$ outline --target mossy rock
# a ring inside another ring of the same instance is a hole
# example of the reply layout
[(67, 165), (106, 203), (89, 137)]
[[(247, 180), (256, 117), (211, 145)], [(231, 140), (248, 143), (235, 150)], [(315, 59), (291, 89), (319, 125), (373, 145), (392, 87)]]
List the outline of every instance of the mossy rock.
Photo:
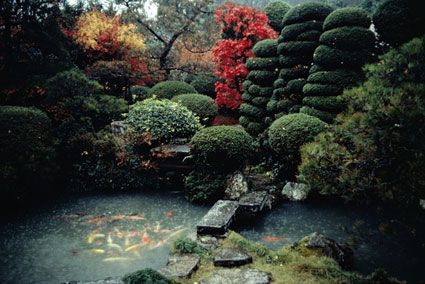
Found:
[(248, 58), (245, 65), (248, 71), (259, 70), (267, 70), (278, 71), (276, 70), (279, 66), (279, 58), (277, 57), (264, 58), (258, 57), (250, 57), (252, 58)]
[(253, 83), (253, 82), (249, 80), (244, 80), (244, 82), (242, 84), (242, 88), (244, 91), (248, 91), (249, 87), (254, 84)]
[(290, 55), (294, 54), (298, 56), (304, 56), (309, 55), (311, 56), (319, 44), (317, 41), (287, 41), (289, 42), (284, 42), (279, 44), (277, 50), (278, 54), (286, 55)]
[(337, 97), (331, 97), (315, 96), (313, 97), (304, 97), (302, 103), (303, 101), (303, 104), (313, 108), (318, 109), (323, 111), (327, 111), (333, 113), (338, 113), (345, 109), (345, 104), (342, 100)]
[(177, 95), (183, 94), (196, 93), (197, 93), (196, 89), (192, 86), (184, 82), (169, 80), (171, 81), (165, 81), (157, 84), (149, 90), (149, 96), (152, 97), (154, 96), (159, 99), (170, 99)]
[(309, 73), (309, 66), (299, 66), (301, 67), (291, 68), (284, 68), (280, 70), (279, 74), (279, 78), (282, 79), (289, 81), (290, 80), (302, 78), (307, 78)]
[(304, 2), (306, 3), (299, 4), (289, 10), (284, 17), (282, 24), (286, 26), (287, 25), (303, 22), (314, 20), (318, 21), (322, 21), (334, 10), (331, 6), (326, 4), (315, 2)]
[(319, 71), (310, 75), (307, 80), (308, 83), (314, 84), (333, 85), (337, 85), (343, 87), (351, 87), (363, 81), (364, 77), (361, 73), (351, 70), (343, 69), (338, 70), (330, 71)]
[(279, 55), (279, 64), (281, 68), (290, 68), (295, 66), (300, 65), (306, 66), (311, 64), (312, 62), (312, 54), (307, 55), (309, 56), (289, 55)]
[(267, 87), (268, 86), (272, 86), (277, 76), (277, 72), (255, 70), (257, 71), (252, 71), (247, 75), (247, 79), (251, 81), (255, 84), (261, 86)]
[(265, 97), (269, 97), (271, 96), (273, 92), (273, 88), (271, 87), (263, 87), (254, 84), (249, 87), (248, 92), (253, 96)]
[(331, 123), (332, 123), (336, 115), (325, 111), (315, 109), (307, 106), (303, 106), (299, 111), (301, 113), (316, 117), (325, 122), (330, 124)]
[(297, 37), (302, 34), (306, 32), (314, 30), (317, 31), (321, 32), (322, 30), (322, 24), (324, 24), (320, 21), (312, 20), (313, 21), (309, 21), (298, 23), (292, 24), (284, 27), (281, 32), (278, 38), (278, 43), (297, 40)]
[(257, 98), (253, 98), (251, 103), (255, 106), (258, 106), (263, 108), (263, 107), (267, 105), (267, 104), (270, 99), (267, 97), (255, 97)]
[(362, 27), (341, 27), (325, 31), (320, 37), (320, 43), (328, 46), (334, 48), (345, 50), (364, 50), (362, 49), (371, 50), (374, 48), (375, 42), (375, 36), (373, 32), (369, 30)]
[(303, 88), (303, 94), (306, 96), (337, 96), (342, 94), (343, 90), (344, 89), (337, 85), (323, 84), (315, 84), (307, 83)]
[(318, 30), (308, 30), (310, 31), (306, 31), (300, 34), (296, 37), (295, 41), (318, 41), (322, 33), (322, 31)]
[(264, 110), (261, 108), (254, 106), (250, 104), (242, 104), (241, 106), (240, 104), (239, 110), (241, 114), (244, 114), (248, 116), (259, 118), (263, 117), (265, 114), (265, 110)]
[(282, 30), (283, 26), (282, 22), (283, 20), (284, 15), (291, 9), (291, 6), (287, 3), (281, 0), (273, 0), (268, 3), (264, 8), (264, 12), (265, 12), (269, 21), (269, 25), (276, 31), (279, 32)]
[(255, 56), (264, 58), (273, 57), (277, 56), (277, 39), (266, 39), (260, 41), (256, 43), (252, 49), (252, 52)]
[(242, 100), (245, 102), (251, 102), (253, 98), (253, 96), (246, 92), (245, 91), (242, 95)]
[(373, 15), (373, 22), (380, 39), (392, 45), (397, 46), (425, 33), (425, 22), (423, 1), (419, 0), (388, 0), (384, 1), (381, 1), (374, 14)]
[(344, 8), (338, 9), (334, 11), (330, 14), (328, 16), (323, 23), (323, 30), (326, 31), (336, 28), (348, 26), (354, 26), (363, 27), (367, 29), (371, 26), (371, 19), (367, 12), (361, 8), (351, 7), (346, 7)]
[(324, 45), (320, 45), (315, 51), (313, 58), (314, 62), (321, 66), (330, 68), (334, 69), (341, 68), (360, 68), (367, 63), (373, 62), (375, 59), (375, 57), (371, 51), (364, 50), (354, 51), (345, 51), (329, 47)]

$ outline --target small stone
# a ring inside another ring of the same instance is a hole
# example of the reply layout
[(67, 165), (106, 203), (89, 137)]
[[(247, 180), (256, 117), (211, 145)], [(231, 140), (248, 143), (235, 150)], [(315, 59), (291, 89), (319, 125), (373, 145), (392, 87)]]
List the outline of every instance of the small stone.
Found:
[(200, 260), (199, 256), (195, 254), (191, 254), (189, 255), (183, 255), (185, 256), (175, 255), (169, 257), (168, 262), (166, 267), (159, 270), (158, 272), (164, 276), (169, 278), (180, 277), (180, 278), (188, 276), (199, 267)]
[(223, 248), (214, 258), (214, 265), (217, 266), (223, 266), (230, 267), (244, 265), (250, 263), (252, 263), (252, 256), (248, 254), (245, 250), (238, 248)]
[(212, 275), (200, 281), (199, 284), (267, 284), (271, 282), (271, 277), (270, 273), (263, 272), (256, 269), (251, 268), (245, 269), (241, 269), (235, 268), (237, 269), (222, 269), (218, 271)]
[(262, 211), (267, 200), (267, 192), (263, 191), (258, 191), (260, 192), (252, 192), (244, 195), (239, 201), (239, 208), (241, 212), (253, 214)]
[(225, 195), (226, 199), (233, 200), (239, 200), (241, 196), (247, 193), (249, 189), (248, 188), (248, 184), (246, 179), (243, 173), (239, 171), (237, 171), (232, 174), (227, 176), (226, 185)]
[(308, 185), (300, 183), (288, 182), (284, 187), (281, 193), (282, 195), (290, 200), (295, 201), (301, 201), (306, 199), (310, 189)]

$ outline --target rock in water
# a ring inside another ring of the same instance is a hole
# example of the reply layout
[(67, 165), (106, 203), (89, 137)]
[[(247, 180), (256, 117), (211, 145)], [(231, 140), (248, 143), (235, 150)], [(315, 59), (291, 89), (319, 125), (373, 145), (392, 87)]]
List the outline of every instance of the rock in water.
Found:
[(245, 250), (238, 248), (223, 248), (214, 258), (214, 265), (217, 266), (224, 266), (229, 267), (245, 265), (245, 264), (252, 263), (252, 256), (248, 254)]
[(247, 193), (249, 189), (248, 188), (248, 184), (246, 179), (243, 173), (239, 171), (236, 171), (232, 174), (227, 176), (225, 195), (226, 199), (233, 200), (239, 200), (241, 196)]
[(200, 281), (199, 284), (225, 284), (223, 283), (230, 284), (266, 284), (270, 283), (271, 279), (271, 275), (268, 273), (260, 271), (256, 269), (251, 268), (245, 269), (239, 269), (222, 269), (218, 271), (212, 275)]
[(188, 276), (199, 267), (200, 260), (199, 256), (195, 254), (185, 255), (186, 256), (174, 255), (168, 258), (168, 262), (166, 267), (159, 270), (158, 272), (164, 276), (168, 278), (180, 277), (180, 278)]
[(197, 225), (197, 231), (198, 235), (210, 235), (219, 237), (225, 235), (228, 231), (227, 229), (233, 220), (237, 209), (238, 209), (238, 202), (234, 201), (224, 200), (218, 200)]
[(281, 193), (282, 195), (290, 200), (295, 201), (301, 201), (306, 199), (309, 191), (310, 189), (308, 185), (300, 183), (288, 182), (284, 187)]

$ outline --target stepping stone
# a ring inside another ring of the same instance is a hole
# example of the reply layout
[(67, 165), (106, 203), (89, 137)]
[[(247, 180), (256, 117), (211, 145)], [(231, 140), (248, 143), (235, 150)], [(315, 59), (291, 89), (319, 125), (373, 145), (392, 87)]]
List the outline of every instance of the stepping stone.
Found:
[(221, 247), (221, 245), (216, 237), (206, 235), (204, 236), (198, 236), (197, 240), (196, 240), (198, 244), (207, 249), (211, 250), (215, 250), (220, 247)]
[(90, 281), (71, 281), (63, 283), (61, 284), (124, 284), (124, 283), (121, 279), (121, 277), (110, 277), (102, 280)]
[(195, 254), (185, 255), (184, 256), (176, 255), (169, 257), (168, 262), (166, 267), (157, 271), (164, 276), (168, 278), (180, 277), (180, 278), (188, 276), (199, 267), (200, 260), (199, 256)]
[(271, 274), (257, 270), (252, 268), (245, 269), (241, 269), (235, 268), (237, 269), (223, 269), (218, 271), (212, 275), (200, 281), (199, 284), (269, 284), (271, 280)]
[(222, 266), (231, 267), (244, 265), (250, 263), (252, 263), (252, 256), (242, 249), (238, 248), (223, 248), (214, 258), (214, 265), (217, 266)]
[(229, 226), (233, 220), (235, 214), (238, 207), (238, 201), (218, 200), (197, 225), (197, 231), (198, 235), (210, 235), (219, 237), (225, 235)]
[(267, 192), (265, 191), (260, 191), (258, 192), (252, 192), (245, 195), (239, 200), (239, 210), (243, 213), (247, 213), (252, 214), (257, 213), (262, 211), (267, 200)]

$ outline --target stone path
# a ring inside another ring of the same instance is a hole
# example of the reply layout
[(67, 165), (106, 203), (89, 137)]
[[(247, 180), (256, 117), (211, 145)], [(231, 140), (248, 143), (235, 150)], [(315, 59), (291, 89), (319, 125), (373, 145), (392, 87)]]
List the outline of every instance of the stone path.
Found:
[(252, 263), (252, 256), (248, 254), (245, 250), (238, 248), (223, 248), (222, 250), (218, 252), (216, 256), (214, 258), (214, 265), (217, 266), (222, 266), (231, 267), (244, 265), (250, 263)]
[(197, 225), (197, 231), (198, 235), (203, 235), (222, 236), (226, 234), (229, 226), (233, 220), (234, 216), (239, 205), (237, 201), (219, 200), (213, 206)]
[(184, 256), (176, 255), (169, 257), (168, 262), (166, 267), (157, 271), (164, 276), (169, 278), (180, 277), (180, 278), (189, 276), (193, 272), (198, 268), (200, 261), (200, 257), (195, 254), (185, 255)]
[(266, 284), (270, 283), (271, 279), (271, 275), (268, 273), (260, 271), (256, 269), (251, 268), (245, 269), (239, 269), (223, 269), (218, 271), (212, 275), (200, 281), (199, 284)]

